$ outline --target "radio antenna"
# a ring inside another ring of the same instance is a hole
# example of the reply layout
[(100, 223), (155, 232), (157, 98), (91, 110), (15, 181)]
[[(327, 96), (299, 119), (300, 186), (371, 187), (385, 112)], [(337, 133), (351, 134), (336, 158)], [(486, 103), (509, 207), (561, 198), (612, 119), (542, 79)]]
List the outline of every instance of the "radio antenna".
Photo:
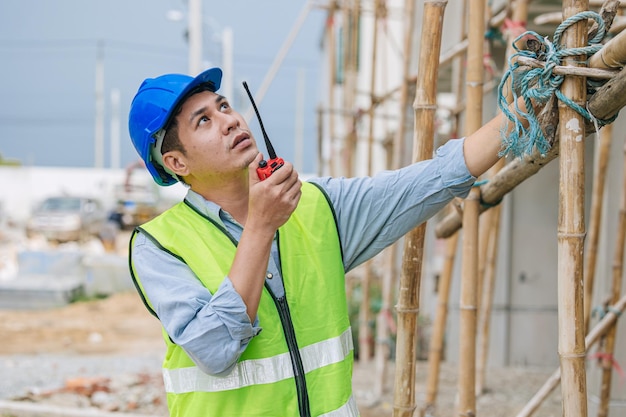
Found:
[(249, 89), (246, 81), (243, 81), (243, 85), (247, 93), (252, 105), (257, 117), (264, 139), (268, 152), (270, 160), (277, 157), (276, 153), (274, 149), (264, 128), (264, 126), (258, 110), (252, 95)]

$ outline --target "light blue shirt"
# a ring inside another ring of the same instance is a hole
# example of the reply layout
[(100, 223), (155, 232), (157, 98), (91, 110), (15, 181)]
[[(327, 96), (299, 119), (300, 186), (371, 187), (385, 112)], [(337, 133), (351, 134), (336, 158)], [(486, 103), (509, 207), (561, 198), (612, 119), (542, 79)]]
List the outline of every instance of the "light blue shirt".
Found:
[[(468, 172), (463, 155), (463, 139), (450, 141), (438, 149), (433, 159), (417, 163), (395, 171), (384, 171), (372, 177), (348, 178), (318, 178), (309, 180), (325, 189), (335, 211), (343, 253), (343, 261), (346, 272), (371, 258), (415, 227), (433, 216), (455, 197), (465, 197), (476, 179)], [(172, 341), (183, 348), (200, 369), (211, 375), (228, 375), (251, 339), (262, 330), (258, 318), (251, 324), (245, 305), (227, 276), (214, 295), (203, 286), (186, 264), (159, 248), (140, 232), (133, 243), (132, 256), (137, 275), (161, 322)], [(215, 204), (189, 189), (186, 198), (196, 209), (223, 225), (238, 242), (243, 229), (230, 215)], [(276, 296), (284, 295), (276, 239), (271, 250), (266, 281)]]

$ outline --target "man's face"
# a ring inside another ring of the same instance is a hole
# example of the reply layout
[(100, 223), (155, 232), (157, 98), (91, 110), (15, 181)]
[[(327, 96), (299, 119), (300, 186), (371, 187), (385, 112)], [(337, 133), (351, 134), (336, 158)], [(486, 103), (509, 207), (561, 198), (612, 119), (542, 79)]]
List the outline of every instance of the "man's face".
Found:
[(256, 143), (243, 117), (237, 112), (231, 108), (226, 98), (213, 92), (205, 91), (193, 95), (186, 100), (182, 106), (181, 111), (177, 116), (179, 138), (186, 151), (185, 161), (189, 169), (189, 174), (200, 181), (204, 179), (242, 171), (248, 167), (258, 153)]

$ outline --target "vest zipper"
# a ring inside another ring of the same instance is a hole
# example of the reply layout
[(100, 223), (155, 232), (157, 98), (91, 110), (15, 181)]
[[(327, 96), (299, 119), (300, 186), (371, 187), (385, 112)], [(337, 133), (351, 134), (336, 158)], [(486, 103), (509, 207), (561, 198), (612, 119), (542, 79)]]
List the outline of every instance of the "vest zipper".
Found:
[[(304, 369), (291, 317), (289, 308), (286, 297), (286, 288), (285, 295), (277, 298), (271, 290), (271, 288), (266, 284), (266, 288), (271, 296), (276, 306), (280, 318), (291, 359), (298, 400), (300, 417), (311, 417), (310, 407)], [(279, 236), (277, 231), (277, 243), (279, 255), (279, 263), (280, 261), (280, 253)], [(284, 285), (284, 276), (283, 278), (283, 287)]]
[(278, 298), (273, 298), (277, 307), (283, 328), (291, 359), (298, 398), (299, 408), (301, 417), (310, 417), (310, 409), (304, 369), (291, 319), (288, 305), (285, 296)]

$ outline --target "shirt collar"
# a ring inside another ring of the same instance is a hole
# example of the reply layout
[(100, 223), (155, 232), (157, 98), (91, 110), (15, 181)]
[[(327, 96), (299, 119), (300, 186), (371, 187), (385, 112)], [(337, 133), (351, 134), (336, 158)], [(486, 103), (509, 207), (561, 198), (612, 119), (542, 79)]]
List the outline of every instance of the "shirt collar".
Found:
[(189, 188), (186, 195), (185, 200), (199, 212), (222, 225), (223, 226), (228, 223), (238, 224), (234, 218), (227, 212), (214, 202), (207, 200), (199, 194)]

